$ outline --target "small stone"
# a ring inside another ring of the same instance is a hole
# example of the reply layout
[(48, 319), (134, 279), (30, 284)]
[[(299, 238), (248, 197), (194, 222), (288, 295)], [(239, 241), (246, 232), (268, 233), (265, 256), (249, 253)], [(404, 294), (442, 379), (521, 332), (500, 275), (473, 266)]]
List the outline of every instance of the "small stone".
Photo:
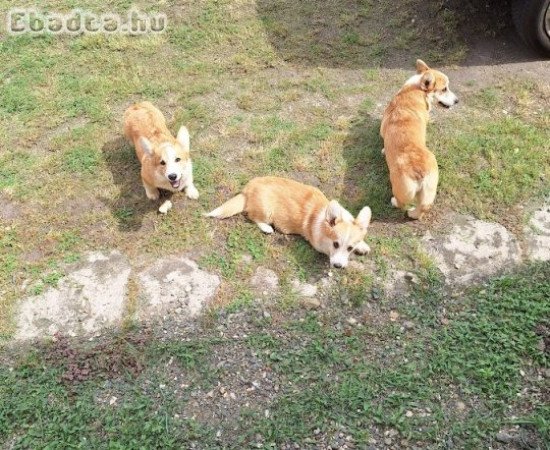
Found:
[(412, 411), (408, 410), (405, 414), (406, 418), (407, 417), (409, 418), (414, 416), (412, 415), (414, 415)]
[(457, 401), (456, 404), (456, 409), (459, 411), (464, 411), (466, 409), (466, 405), (465, 403), (461, 401)]
[(318, 309), (321, 305), (321, 303), (318, 299), (314, 298), (304, 298), (301, 302), (302, 306), (308, 309)]
[(387, 437), (384, 441), (385, 444), (388, 445), (388, 446), (392, 444), (392, 439), (388, 438)]
[(266, 318), (270, 318), (271, 316), (271, 314), (267, 311), (263, 311), (263, 317)]
[(397, 311), (393, 310), (391, 310), (389, 315), (390, 317), (390, 321), (395, 322), (399, 317), (399, 313)]
[(278, 290), (279, 286), (279, 279), (276, 273), (269, 269), (262, 267), (258, 267), (255, 272), (251, 280), (252, 286), (259, 290), (261, 289), (266, 296), (270, 291), (272, 293)]
[(301, 285), (300, 290), (300, 294), (305, 297), (312, 297), (316, 295), (317, 293), (317, 286), (310, 284), (306, 283)]
[(320, 434), (321, 430), (318, 428), (316, 428), (313, 433), (315, 434), (313, 435), (317, 435)]
[(241, 261), (245, 264), (251, 264), (253, 260), (252, 256), (249, 254), (245, 254), (241, 255)]
[(414, 284), (418, 284), (420, 283), (419, 279), (417, 275), (411, 272), (406, 272), (405, 275), (405, 279)]
[(503, 432), (500, 432), (496, 434), (495, 439), (500, 442), (505, 443), (506, 443), (510, 442), (514, 440), (512, 436), (508, 434)]
[(403, 327), (408, 330), (415, 328), (414, 327), (414, 323), (410, 321), (407, 321), (403, 322)]
[(350, 317), (347, 319), (347, 323), (351, 325), (356, 325), (357, 323), (357, 319), (353, 318), (354, 317)]

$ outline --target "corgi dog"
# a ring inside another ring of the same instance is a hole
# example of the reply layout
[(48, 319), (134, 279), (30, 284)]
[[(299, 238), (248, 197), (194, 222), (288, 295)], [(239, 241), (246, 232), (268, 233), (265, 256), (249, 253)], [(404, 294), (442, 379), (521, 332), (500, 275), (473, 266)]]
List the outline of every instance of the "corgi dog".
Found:
[(395, 207), (404, 209), (411, 205), (415, 206), (406, 212), (411, 219), (419, 219), (431, 208), (436, 196), (438, 181), (438, 168), (435, 156), (426, 146), (426, 131), (430, 111), (434, 101), (448, 108), (458, 103), (458, 98), (449, 88), (449, 79), (445, 74), (429, 68), (423, 60), (416, 60), (417, 74), (410, 78), (392, 100), (385, 110), (382, 121), (380, 132), (384, 142), (383, 150), (389, 170), (393, 196), (390, 203)]
[(365, 206), (355, 218), (335, 200), (329, 201), (321, 191), (316, 188), (288, 179), (277, 177), (259, 177), (251, 180), (237, 196), (210, 212), (205, 216), (223, 219), (245, 211), (250, 220), (254, 221), (263, 233), (273, 233), (274, 227), (285, 234), (297, 234), (303, 236), (316, 250), (329, 256), (331, 266), (337, 268), (346, 267), (351, 253), (366, 254), (371, 250), (364, 240), (371, 217), (371, 209)]
[(148, 101), (131, 105), (124, 114), (124, 131), (127, 138), (134, 144), (137, 157), (141, 164), (141, 178), (147, 197), (152, 200), (158, 200), (160, 195), (159, 188), (176, 193), (185, 189), (187, 197), (191, 199), (196, 199), (200, 196), (193, 182), (192, 163), (190, 156), (190, 139), (187, 127), (181, 126), (175, 139), (168, 129), (163, 114)]

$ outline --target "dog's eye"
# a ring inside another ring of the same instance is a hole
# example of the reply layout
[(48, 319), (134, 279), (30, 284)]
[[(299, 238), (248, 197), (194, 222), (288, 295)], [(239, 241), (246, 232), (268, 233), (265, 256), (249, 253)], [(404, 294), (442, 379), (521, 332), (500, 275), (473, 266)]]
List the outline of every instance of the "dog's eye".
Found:
[(339, 247), (339, 243), (335, 241), (334, 243), (333, 241), (333, 245), (335, 249), (338, 249)]
[(447, 92), (448, 88), (446, 87), (441, 91), (443, 92)]
[(166, 162), (162, 160), (160, 162), (161, 165), (166, 165)]
[(353, 247), (352, 246), (348, 246), (347, 250), (349, 251), (347, 252), (351, 252), (353, 249)]
[(176, 157), (175, 162), (180, 162), (181, 160), (181, 158), (177, 158)]

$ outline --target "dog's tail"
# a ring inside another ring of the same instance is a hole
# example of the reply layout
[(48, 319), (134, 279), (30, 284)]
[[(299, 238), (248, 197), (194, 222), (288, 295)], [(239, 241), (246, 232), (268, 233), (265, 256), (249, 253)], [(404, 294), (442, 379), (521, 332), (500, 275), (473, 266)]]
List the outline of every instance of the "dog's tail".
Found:
[(238, 194), (238, 195), (229, 200), (221, 206), (204, 215), (207, 217), (212, 217), (216, 218), (223, 219), (227, 218), (239, 213), (243, 212), (245, 205), (245, 196), (242, 194)]

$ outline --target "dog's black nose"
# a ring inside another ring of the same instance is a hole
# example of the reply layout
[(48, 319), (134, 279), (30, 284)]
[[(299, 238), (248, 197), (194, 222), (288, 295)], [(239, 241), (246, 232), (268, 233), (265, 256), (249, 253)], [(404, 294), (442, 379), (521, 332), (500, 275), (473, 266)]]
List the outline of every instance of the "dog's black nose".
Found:
[(334, 263), (333, 266), (333, 267), (338, 268), (342, 268), (342, 264), (338, 263)]
[(177, 174), (173, 173), (168, 175), (168, 179), (171, 181), (175, 181), (177, 178)]

